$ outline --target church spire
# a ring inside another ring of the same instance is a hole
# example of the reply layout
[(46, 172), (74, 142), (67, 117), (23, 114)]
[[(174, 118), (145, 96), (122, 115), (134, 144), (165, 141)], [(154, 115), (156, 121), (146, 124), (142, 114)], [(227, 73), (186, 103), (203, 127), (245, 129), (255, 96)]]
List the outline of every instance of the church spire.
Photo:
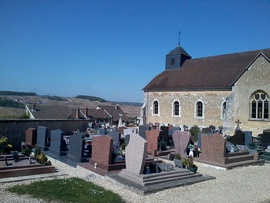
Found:
[(181, 33), (179, 29), (178, 38), (178, 46), (180, 46), (180, 35)]

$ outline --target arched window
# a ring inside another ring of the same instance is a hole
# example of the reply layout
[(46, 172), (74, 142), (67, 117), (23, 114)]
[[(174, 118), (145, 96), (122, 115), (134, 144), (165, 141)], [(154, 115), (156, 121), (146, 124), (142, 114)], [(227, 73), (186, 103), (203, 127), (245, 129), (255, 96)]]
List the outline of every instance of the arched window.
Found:
[(251, 119), (269, 119), (269, 96), (263, 91), (259, 90), (252, 94), (250, 101), (250, 108), (251, 116), (250, 114)]
[(158, 115), (159, 110), (159, 106), (158, 101), (154, 101), (153, 104), (153, 113), (154, 115)]
[(199, 117), (203, 117), (203, 103), (200, 101), (199, 100), (196, 104), (196, 116)]
[(173, 104), (173, 115), (175, 116), (179, 116), (180, 115), (179, 112), (179, 102), (177, 101), (176, 100)]
[(224, 101), (222, 105), (222, 116), (220, 117), (224, 118), (225, 117), (226, 105), (226, 101)]

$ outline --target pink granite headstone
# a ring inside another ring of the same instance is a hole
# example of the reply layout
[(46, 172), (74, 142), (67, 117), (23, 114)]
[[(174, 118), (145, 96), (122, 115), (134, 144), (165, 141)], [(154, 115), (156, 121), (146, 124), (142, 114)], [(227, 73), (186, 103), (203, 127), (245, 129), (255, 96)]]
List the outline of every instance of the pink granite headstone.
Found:
[(173, 134), (173, 139), (175, 147), (175, 152), (181, 156), (183, 158), (189, 157), (188, 156), (186, 151), (190, 141), (191, 137), (191, 136), (190, 132), (186, 131), (182, 131), (176, 130)]
[(143, 172), (145, 165), (146, 156), (147, 142), (146, 140), (137, 134), (132, 133), (130, 137), (130, 139), (129, 143), (126, 147), (126, 153), (125, 151), (126, 157), (126, 171), (132, 174), (138, 175), (143, 173)]
[(158, 151), (158, 138), (160, 133), (160, 129), (156, 128), (158, 129), (147, 130), (145, 131), (147, 144), (147, 153), (149, 153), (154, 156), (156, 156), (156, 152)]
[(208, 135), (202, 134), (201, 139), (202, 151), (200, 155), (200, 159), (212, 162), (223, 163), (224, 163), (224, 158), (226, 155), (226, 142), (222, 134), (216, 133)]
[(113, 142), (113, 138), (109, 136), (102, 135), (102, 136), (93, 137), (92, 146), (92, 154), (91, 163), (97, 163), (103, 167), (104, 166), (106, 166), (112, 163), (112, 156)]
[(25, 144), (31, 146), (35, 146), (35, 145), (37, 141), (37, 130), (34, 128), (29, 128), (26, 130), (25, 137)]

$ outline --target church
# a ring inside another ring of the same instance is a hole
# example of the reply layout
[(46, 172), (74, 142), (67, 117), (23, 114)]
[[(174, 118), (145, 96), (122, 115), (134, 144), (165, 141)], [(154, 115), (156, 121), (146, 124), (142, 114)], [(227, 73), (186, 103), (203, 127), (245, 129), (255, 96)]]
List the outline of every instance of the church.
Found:
[(269, 105), (270, 87), (270, 49), (266, 49), (199, 58), (194, 59), (179, 45), (169, 52), (166, 56), (165, 70), (156, 76), (143, 88), (144, 94), (144, 103), (141, 110), (141, 116), (144, 124), (157, 123), (166, 125), (170, 124), (176, 126), (188, 126), (189, 128), (195, 125), (201, 128), (207, 127), (211, 125), (221, 129), (224, 134), (229, 135), (233, 135), (238, 124), (243, 131), (252, 131), (252, 135), (256, 136), (265, 130), (270, 128), (270, 109)]

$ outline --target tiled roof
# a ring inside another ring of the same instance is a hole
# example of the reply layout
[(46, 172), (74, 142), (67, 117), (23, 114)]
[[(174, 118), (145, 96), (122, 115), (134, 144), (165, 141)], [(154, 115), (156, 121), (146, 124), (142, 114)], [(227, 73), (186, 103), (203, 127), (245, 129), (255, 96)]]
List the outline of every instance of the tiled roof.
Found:
[(181, 68), (174, 69), (170, 70), (166, 70), (161, 73), (155, 77), (152, 81), (143, 88), (144, 91), (177, 91), (184, 90), (182, 91), (191, 90), (230, 90), (232, 86), (237, 80), (244, 72), (260, 53), (263, 53), (269, 60), (270, 56), (270, 49), (265, 49), (253, 51), (245, 52), (216, 56), (186, 60)]
[(120, 106), (117, 105), (113, 106), (106, 106), (101, 105), (97, 107), (102, 108), (108, 113), (109, 113), (109, 115), (113, 117), (113, 121), (115, 121), (119, 120), (120, 116), (122, 117), (122, 120), (128, 120), (127, 116), (126, 115), (123, 110), (122, 110)]
[(102, 109), (89, 109), (88, 112), (88, 116), (92, 117), (96, 119), (105, 119), (109, 118), (107, 119), (112, 118)]
[(35, 119), (66, 119), (70, 116), (71, 112), (70, 107), (66, 106), (59, 106), (61, 105), (54, 106), (38, 105), (36, 106), (36, 110), (34, 111), (32, 111), (32, 105), (27, 105), (27, 106), (33, 115)]

